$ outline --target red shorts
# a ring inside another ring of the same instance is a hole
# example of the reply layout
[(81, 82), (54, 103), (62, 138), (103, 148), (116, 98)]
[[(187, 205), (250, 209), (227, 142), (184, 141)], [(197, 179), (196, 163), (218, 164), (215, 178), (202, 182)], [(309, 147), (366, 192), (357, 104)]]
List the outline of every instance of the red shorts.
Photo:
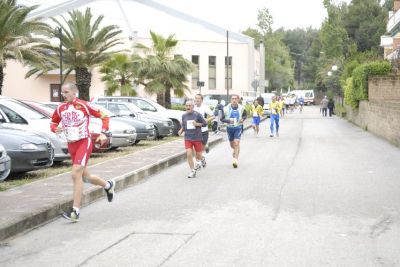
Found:
[(197, 152), (201, 152), (203, 149), (203, 145), (201, 140), (185, 140), (185, 147), (186, 149), (190, 149), (195, 148), (193, 149)]
[(91, 139), (90, 137), (88, 138), (82, 139), (78, 141), (70, 143), (68, 143), (68, 150), (71, 156), (72, 164), (78, 164), (76, 165), (86, 166), (88, 162), (90, 156), (92, 152), (93, 144)]

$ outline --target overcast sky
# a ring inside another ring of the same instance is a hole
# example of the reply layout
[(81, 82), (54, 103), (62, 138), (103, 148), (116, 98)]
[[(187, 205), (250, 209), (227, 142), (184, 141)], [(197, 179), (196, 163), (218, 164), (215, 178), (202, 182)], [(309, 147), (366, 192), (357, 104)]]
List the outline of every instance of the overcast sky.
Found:
[[(274, 29), (281, 27), (288, 29), (292, 29), (297, 27), (304, 28), (311, 26), (318, 29), (326, 16), (326, 12), (322, 4), (323, 0), (230, 0), (153, 0), (163, 4), (217, 24), (234, 31), (243, 30), (250, 26), (254, 26), (257, 21), (257, 11), (266, 6), (270, 11), (273, 17), (274, 23), (273, 25)], [(40, 4), (45, 8), (55, 3), (64, 2), (59, 0), (20, 0), (19, 3), (30, 4)], [(341, 0), (333, 0), (339, 3)], [(121, 0), (124, 2), (130, 2), (126, 0)], [(351, 0), (343, 0), (349, 2)], [(98, 2), (105, 2), (103, 0)]]

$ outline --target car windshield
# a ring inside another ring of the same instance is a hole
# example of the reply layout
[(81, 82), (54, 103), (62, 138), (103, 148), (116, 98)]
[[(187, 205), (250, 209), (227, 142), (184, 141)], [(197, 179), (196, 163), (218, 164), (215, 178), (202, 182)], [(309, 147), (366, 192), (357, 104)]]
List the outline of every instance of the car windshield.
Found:
[(27, 119), (33, 120), (40, 119), (47, 119), (47, 117), (41, 113), (37, 111), (25, 104), (21, 102), (13, 100), (9, 99), (11, 100), (5, 100), (1, 101), (2, 104)]
[(268, 104), (272, 102), (272, 98), (266, 97), (262, 98), (264, 99), (264, 104)]
[(131, 111), (138, 113), (144, 113), (144, 111), (134, 104), (132, 103), (126, 103)]

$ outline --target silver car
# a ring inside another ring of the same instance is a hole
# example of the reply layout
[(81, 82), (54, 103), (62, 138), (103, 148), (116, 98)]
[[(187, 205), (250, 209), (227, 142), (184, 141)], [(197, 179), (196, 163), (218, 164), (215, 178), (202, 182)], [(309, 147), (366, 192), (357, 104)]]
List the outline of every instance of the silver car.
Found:
[(7, 152), (4, 147), (0, 144), (0, 181), (1, 181), (5, 180), (8, 176), (10, 172), (11, 168), (11, 160), (7, 153)]
[(8, 97), (0, 96), (0, 125), (11, 128), (24, 130), (33, 132), (49, 139), (53, 145), (54, 149), (54, 161), (59, 162), (69, 158), (66, 138), (62, 136), (58, 136), (50, 130), (50, 119), (23, 103), (17, 100)]

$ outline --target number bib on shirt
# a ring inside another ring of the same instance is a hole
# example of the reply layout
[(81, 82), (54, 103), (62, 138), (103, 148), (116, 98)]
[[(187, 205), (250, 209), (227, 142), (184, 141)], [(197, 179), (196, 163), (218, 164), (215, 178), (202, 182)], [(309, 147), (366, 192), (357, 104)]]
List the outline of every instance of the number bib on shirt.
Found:
[(72, 142), (77, 141), (86, 137), (84, 132), (83, 125), (79, 125), (81, 126), (69, 127), (64, 127), (64, 133), (68, 142)]

